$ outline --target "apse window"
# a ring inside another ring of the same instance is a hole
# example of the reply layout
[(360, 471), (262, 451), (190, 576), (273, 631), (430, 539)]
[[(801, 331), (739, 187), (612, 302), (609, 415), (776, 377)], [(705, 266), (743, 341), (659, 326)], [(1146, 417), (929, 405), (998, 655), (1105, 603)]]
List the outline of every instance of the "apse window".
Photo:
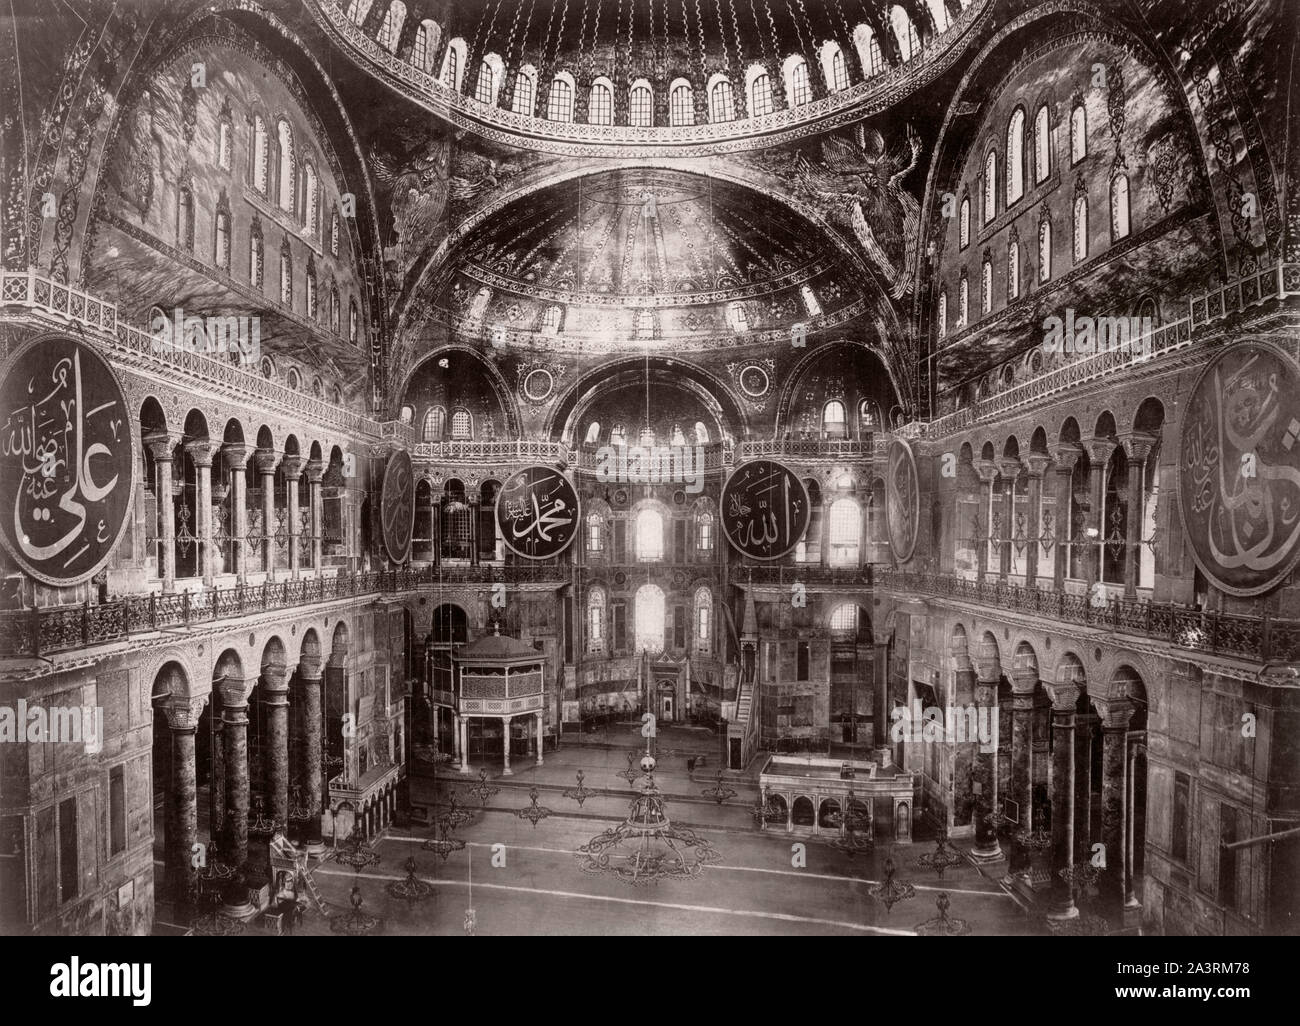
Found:
[(1035, 183), (1040, 183), (1046, 180), (1050, 172), (1050, 152), (1049, 113), (1046, 103), (1039, 108), (1035, 118), (1034, 138), (1035, 142)]
[(1071, 165), (1077, 164), (1087, 156), (1087, 119), (1085, 107), (1080, 103), (1072, 109), (1070, 121), (1071, 155)]
[(598, 82), (592, 86), (589, 96), (589, 109), (588, 120), (591, 125), (613, 125), (613, 94), (610, 86)]
[(446, 412), (442, 406), (433, 406), (426, 412), (422, 429), (422, 439), (429, 442), (441, 440), (445, 432)]
[(536, 90), (535, 73), (530, 65), (521, 69), (516, 77), (512, 105), (512, 109), (514, 113), (527, 116), (532, 116), (534, 112), (535, 94)]
[(552, 82), (548, 99), (548, 119), (555, 122), (571, 122), (572, 118), (573, 96), (573, 86), (564, 78), (557, 76)]
[(713, 603), (712, 596), (707, 588), (702, 587), (696, 590), (694, 603), (695, 607), (696, 649), (700, 654), (708, 654), (711, 650), (711, 638)]
[(638, 513), (635, 522), (635, 548), (638, 562), (652, 562), (662, 560), (664, 548), (664, 527), (662, 515), (657, 510), (646, 508)]
[(406, 8), (402, 0), (393, 0), (384, 18), (377, 36), (377, 42), (391, 53), (395, 53), (406, 15)]
[(968, 279), (965, 270), (963, 269), (958, 288), (958, 327), (963, 327), (969, 323), (969, 290)]
[(347, 17), (354, 24), (360, 26), (364, 21), (372, 5), (373, 0), (350, 0), (347, 11)]
[(696, 444), (708, 444), (710, 441), (710, 434), (703, 422), (696, 422), (695, 428)]
[(728, 122), (734, 120), (734, 110), (733, 89), (730, 81), (723, 79), (716, 82), (710, 90), (710, 121), (716, 123)]
[(295, 200), (294, 151), (292, 129), (286, 120), (280, 120), (277, 124), (277, 133), (279, 148), (279, 158), (277, 183), (278, 193), (278, 203), (281, 210), (293, 214)]
[(993, 221), (996, 215), (997, 175), (997, 152), (991, 149), (986, 156), (984, 168), (983, 195), (983, 224), (987, 225)]
[(629, 99), (629, 124), (633, 127), (650, 127), (653, 123), (653, 92), (647, 84), (635, 84), (631, 91)]
[(837, 500), (831, 505), (829, 513), (829, 563), (833, 566), (858, 566), (859, 555), (861, 524), (861, 512), (855, 500), (845, 498)]
[(873, 30), (867, 24), (858, 24), (854, 30), (853, 35), (854, 45), (866, 78), (874, 77), (882, 70), (883, 60), (878, 41)]
[(671, 89), (670, 96), (670, 126), (689, 126), (694, 124), (693, 90), (688, 83), (675, 83)]
[(964, 249), (969, 245), (970, 237), (970, 202), (969, 197), (963, 197), (960, 207), (959, 218), (959, 248)]
[(1112, 238), (1117, 241), (1128, 236), (1130, 232), (1129, 205), (1129, 185), (1127, 176), (1118, 173), (1112, 181), (1110, 190)]
[(833, 633), (841, 635), (851, 635), (857, 631), (857, 607), (851, 603), (843, 603), (834, 609), (830, 618), (829, 627)]
[(809, 316), (814, 317), (820, 316), (822, 312), (821, 306), (811, 287), (807, 285), (802, 285), (800, 291), (801, 296), (806, 310)]
[(599, 442), (601, 424), (597, 421), (593, 421), (589, 426), (585, 438), (585, 443), (591, 445)]
[(991, 257), (986, 256), (982, 262), (981, 285), (981, 312), (986, 315), (991, 313), (993, 288), (993, 270)]
[(919, 40), (913, 23), (902, 6), (896, 5), (890, 9), (890, 19), (894, 34), (897, 40), (901, 57), (905, 61), (909, 61), (919, 54), (920, 49)]
[(1039, 264), (1038, 279), (1041, 284), (1050, 280), (1051, 274), (1052, 241), (1051, 234), (1051, 222), (1045, 219), (1039, 225)]
[(1013, 114), (1008, 126), (1007, 139), (1007, 192), (1006, 201), (1008, 206), (1016, 202), (1024, 195), (1024, 135), (1025, 115), (1023, 110), (1018, 108)]
[(811, 98), (809, 79), (807, 65), (803, 58), (795, 56), (788, 59), (786, 65), (786, 81), (788, 106), (792, 108), (807, 104)]
[(451, 428), (451, 435), (454, 440), (471, 440), (473, 435), (473, 428), (471, 415), (465, 409), (457, 409), (452, 413)]
[(475, 99), (480, 103), (487, 105), (492, 104), (495, 96), (495, 75), (492, 67), (486, 60), (481, 62), (475, 88)]
[(599, 552), (603, 550), (603, 520), (599, 515), (593, 514), (588, 517), (587, 526), (587, 547), (589, 552)]
[(842, 91), (847, 89), (850, 83), (846, 63), (842, 51), (836, 46), (831, 55), (830, 77), (829, 84), (833, 91)]
[(831, 400), (826, 403), (823, 412), (823, 429), (824, 437), (828, 439), (841, 439), (847, 437), (846, 410), (844, 404), (838, 400)]
[(432, 74), (434, 54), (437, 46), (439, 31), (438, 26), (434, 22), (426, 20), (422, 22), (415, 39), (409, 58), (410, 63), (425, 74)]
[(699, 517), (697, 524), (697, 533), (698, 549), (703, 552), (713, 551), (713, 534), (714, 526), (712, 514), (702, 513)]
[(1020, 246), (1018, 241), (1013, 239), (1008, 243), (1007, 292), (1008, 301), (1013, 301), (1019, 298), (1020, 292)]
[(663, 590), (656, 585), (646, 583), (637, 590), (635, 598), (635, 643), (637, 651), (658, 652), (663, 650), (665, 625), (665, 600)]
[(589, 596), (588, 605), (587, 634), (587, 645), (588, 651), (597, 652), (603, 651), (605, 639), (604, 629), (605, 599), (603, 590), (599, 588), (593, 588)]
[(1086, 193), (1080, 192), (1075, 199), (1073, 209), (1073, 259), (1076, 264), (1086, 260), (1088, 252), (1088, 213)]
[(760, 117), (772, 113), (774, 106), (770, 77), (765, 73), (758, 73), (751, 79), (749, 91), (750, 117)]

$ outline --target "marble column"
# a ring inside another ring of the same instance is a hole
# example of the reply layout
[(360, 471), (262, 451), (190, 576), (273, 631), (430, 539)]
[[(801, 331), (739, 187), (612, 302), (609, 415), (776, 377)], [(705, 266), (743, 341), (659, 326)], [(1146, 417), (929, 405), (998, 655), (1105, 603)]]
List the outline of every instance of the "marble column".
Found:
[(1144, 493), (1147, 461), (1152, 452), (1156, 439), (1151, 436), (1139, 433), (1132, 433), (1121, 439), (1128, 461), (1126, 537), (1124, 577), (1124, 598), (1136, 599), (1141, 558), (1145, 499)]
[(991, 862), (1003, 859), (996, 827), (996, 814), (998, 810), (996, 787), (996, 775), (998, 704), (997, 689), (1001, 674), (1000, 666), (997, 662), (980, 659), (977, 666), (977, 677), (975, 691), (975, 703), (981, 717), (988, 717), (990, 741), (987, 745), (981, 741), (976, 746), (973, 765), (973, 789), (975, 793), (975, 842), (970, 856), (980, 862)]
[(226, 677), (220, 684), (222, 707), (224, 758), (226, 774), (226, 797), (225, 834), (222, 841), (223, 854), (233, 866), (240, 867), (248, 858), (249, 775), (247, 742), (248, 712), (248, 699), (257, 678), (243, 679)]
[(1095, 437), (1087, 441), (1087, 449), (1090, 459), (1089, 490), (1091, 507), (1087, 519), (1087, 530), (1097, 532), (1088, 538), (1087, 557), (1085, 564), (1086, 584), (1090, 588), (1102, 579), (1103, 564), (1102, 555), (1107, 528), (1105, 522), (1105, 504), (1106, 480), (1110, 457), (1116, 447), (1115, 440)]
[(299, 546), (300, 538), (299, 481), (305, 462), (301, 456), (286, 455), (281, 464), (287, 487), (288, 552), (290, 579), (298, 579), (300, 571), (300, 555)]
[(209, 836), (212, 842), (220, 845), (225, 833), (225, 813), (226, 805), (225, 786), (226, 782), (224, 746), (223, 714), (220, 708), (220, 694), (215, 685), (211, 697), (210, 730), (209, 823)]
[(254, 454), (255, 467), (262, 491), (262, 501), (264, 546), (262, 569), (266, 572), (268, 581), (274, 581), (275, 545), (274, 475), (278, 457), (274, 451), (258, 449)]
[(1002, 541), (999, 546), (999, 580), (1005, 583), (1010, 573), (1014, 550), (1015, 498), (1015, 485), (1023, 466), (1017, 458), (1005, 457), (997, 462), (1003, 486)]
[(503, 759), (504, 765), (503, 772), (503, 776), (507, 776), (512, 775), (510, 759), (510, 750), (511, 732), (510, 728), (513, 717), (509, 716), (502, 717), (503, 737)]
[(460, 766), (460, 772), (467, 775), (470, 771), (470, 767), (468, 762), (467, 741), (467, 722), (465, 717), (459, 715), (457, 727), (459, 740), (461, 765)]
[(155, 492), (159, 518), (158, 535), (161, 546), (160, 562), (158, 573), (164, 592), (170, 593), (175, 591), (175, 511), (172, 493), (172, 453), (174, 446), (180, 443), (182, 436), (177, 433), (160, 432), (146, 436), (144, 442), (155, 462), (157, 477)]
[(1074, 469), (1083, 451), (1078, 445), (1070, 443), (1059, 443), (1052, 451), (1056, 490), (1054, 539), (1055, 543), (1055, 558), (1053, 576), (1053, 588), (1057, 594), (1063, 593), (1065, 580), (1069, 573), (1072, 536), (1072, 477)]
[(478, 500), (469, 502), (469, 529), (470, 561), (472, 566), (479, 566), (478, 538), (479, 524), (479, 514), (480, 504)]
[(311, 536), (310, 558), (312, 568), (319, 573), (322, 567), (323, 514), (322, 482), (325, 466), (321, 459), (312, 459), (306, 465), (305, 470), (308, 484)]
[(1025, 574), (1026, 584), (1036, 587), (1037, 583), (1040, 548), (1039, 538), (1041, 534), (1042, 485), (1046, 470), (1050, 463), (1050, 458), (1044, 454), (1034, 453), (1027, 458), (1028, 498), (1028, 507), (1026, 521), (1026, 534), (1028, 538), (1026, 550), (1026, 569)]
[(1126, 755), (1127, 730), (1134, 710), (1132, 702), (1125, 698), (1093, 701), (1102, 719), (1103, 754), (1102, 759), (1101, 824), (1102, 842), (1105, 848), (1105, 871), (1100, 880), (1101, 890), (1110, 906), (1117, 909), (1123, 905), (1125, 898), (1125, 839), (1127, 800)]
[(186, 442), (185, 448), (196, 468), (196, 521), (195, 525), (197, 550), (196, 565), (205, 586), (211, 587), (213, 583), (213, 566), (215, 562), (211, 488), (211, 472), (217, 445), (207, 440)]
[(1026, 664), (1015, 668), (1011, 676), (1012, 692), (1012, 724), (1011, 797), (1018, 809), (1019, 829), (1029, 831), (1033, 830), (1032, 798), (1032, 721), (1036, 689), (1039, 681), (1038, 666)]
[(165, 707), (171, 734), (172, 779), (169, 797), (173, 810), (170, 820), (175, 836), (167, 839), (166, 881), (172, 900), (180, 904), (189, 904), (197, 882), (197, 868), (193, 863), (194, 848), (198, 841), (197, 779), (195, 756), (195, 736), (201, 711), (207, 696), (195, 699), (175, 698)]
[(230, 496), (231, 522), (230, 529), (233, 540), (234, 568), (238, 585), (246, 583), (248, 568), (247, 518), (246, 501), (246, 464), (249, 452), (248, 448), (241, 444), (225, 444), (222, 449), (222, 457), (230, 477)]
[(276, 829), (288, 835), (289, 776), (288, 757), (288, 668), (283, 664), (268, 663), (262, 666), (262, 703), (265, 710), (268, 735), (266, 739), (268, 750), (265, 766), (267, 791), (270, 797), (270, 815)]
[(1126, 739), (1125, 770), (1125, 812), (1123, 901), (1125, 909), (1138, 909), (1142, 906), (1136, 896), (1134, 883), (1135, 877), (1135, 857), (1137, 805), (1136, 792), (1136, 772), (1139, 758), (1145, 759), (1145, 745), (1143, 741), (1129, 746)]
[(1074, 784), (1075, 833), (1074, 862), (1088, 862), (1091, 857), (1092, 834), (1091, 799), (1092, 733), (1097, 718), (1090, 712), (1075, 715), (1075, 761)]
[(980, 480), (978, 522), (984, 525), (983, 536), (975, 539), (977, 562), (977, 578), (981, 583), (987, 575), (990, 540), (994, 537), (991, 509), (992, 484), (997, 474), (997, 465), (992, 460), (975, 460), (973, 466)]
[(1051, 818), (1053, 843), (1051, 869), (1052, 906), (1047, 918), (1059, 920), (1075, 918), (1079, 915), (1073, 900), (1073, 887), (1059, 874), (1071, 866), (1074, 846), (1074, 751), (1076, 704), (1082, 689), (1070, 668), (1064, 668), (1061, 682), (1043, 682), (1052, 704), (1053, 751), (1051, 772), (1052, 812)]
[(305, 839), (310, 852), (316, 845), (322, 850), (321, 815), (323, 795), (322, 762), (322, 669), (319, 655), (304, 655), (299, 662), (298, 677), (302, 707), (302, 740), (303, 748), (301, 785), (306, 804), (312, 813), (306, 825)]
[(536, 760), (536, 764), (540, 766), (544, 764), (544, 715), (541, 711), (536, 714), (536, 743), (537, 747)]

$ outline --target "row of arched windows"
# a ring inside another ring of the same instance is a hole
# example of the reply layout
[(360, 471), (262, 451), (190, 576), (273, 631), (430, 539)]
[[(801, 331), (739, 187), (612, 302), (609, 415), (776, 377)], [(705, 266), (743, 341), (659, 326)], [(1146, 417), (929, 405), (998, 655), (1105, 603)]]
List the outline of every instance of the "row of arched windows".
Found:
[[(652, 428), (644, 428), (633, 441), (625, 424), (620, 422), (613, 424), (607, 442), (615, 446), (632, 444), (649, 445), (656, 445), (656, 434)], [(690, 438), (680, 425), (674, 425), (666, 445), (681, 446), (691, 444), (709, 444), (711, 440), (710, 432), (704, 422), (696, 422)], [(602, 426), (599, 421), (591, 421), (584, 437), (585, 444), (594, 445), (602, 441)]]
[[(664, 631), (666, 624), (664, 593), (656, 584), (646, 584), (637, 590), (634, 601), (635, 621), (633, 637), (634, 650), (660, 651), (667, 646)], [(597, 584), (588, 592), (586, 619), (586, 650), (592, 653), (602, 653), (617, 647), (626, 647), (628, 640), (625, 623), (616, 615), (615, 624), (622, 627), (612, 639), (606, 628), (609, 605), (604, 588)], [(690, 644), (697, 653), (707, 655), (712, 651), (713, 597), (708, 587), (702, 585), (693, 593), (693, 610), (694, 636)]]
[[(428, 442), (443, 440), (447, 433), (447, 410), (442, 406), (436, 405), (429, 408), (426, 412), (421, 429), (421, 440)], [(472, 440), (474, 432), (473, 417), (467, 409), (457, 406), (451, 411), (450, 428), (450, 436), (452, 440)]]

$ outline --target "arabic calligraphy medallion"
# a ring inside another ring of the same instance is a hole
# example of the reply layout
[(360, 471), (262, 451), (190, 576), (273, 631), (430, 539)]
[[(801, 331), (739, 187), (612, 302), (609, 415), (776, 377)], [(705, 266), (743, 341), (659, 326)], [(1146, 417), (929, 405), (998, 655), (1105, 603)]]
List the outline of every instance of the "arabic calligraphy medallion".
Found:
[(913, 453), (907, 441), (896, 439), (891, 442), (888, 452), (886, 500), (886, 520), (891, 549), (898, 563), (910, 561), (917, 541), (920, 497), (918, 473)]
[(1195, 561), (1205, 575), (1225, 593), (1250, 597), (1271, 590), (1290, 574), (1300, 556), (1300, 390), (1300, 366), (1282, 350), (1263, 342), (1233, 343), (1203, 371), (1187, 403), (1179, 445), (1178, 489), (1181, 518)]
[(545, 466), (533, 466), (517, 471), (507, 479), (498, 495), (495, 511), (497, 525), (507, 547), (524, 558), (543, 559), (558, 555), (572, 542), (578, 531), (579, 519), (579, 500), (573, 485), (561, 472)]
[(760, 560), (774, 560), (788, 554), (802, 538), (810, 522), (810, 505), (805, 486), (791, 470), (779, 463), (767, 460), (753, 460), (738, 467), (726, 482), (722, 494), (722, 526), (729, 542), (741, 554)]
[(105, 565), (126, 530), (135, 487), (136, 465), (134, 425), (121, 387), (110, 365), (93, 349), (73, 338), (38, 338), (15, 352), (0, 374), (0, 540), (24, 571), (43, 583), (66, 586), (91, 578)]
[(382, 487), (380, 504), (382, 536), (385, 548), (393, 563), (401, 564), (408, 558), (413, 534), (414, 514), (414, 471), (410, 454), (401, 448), (392, 452), (387, 462)]

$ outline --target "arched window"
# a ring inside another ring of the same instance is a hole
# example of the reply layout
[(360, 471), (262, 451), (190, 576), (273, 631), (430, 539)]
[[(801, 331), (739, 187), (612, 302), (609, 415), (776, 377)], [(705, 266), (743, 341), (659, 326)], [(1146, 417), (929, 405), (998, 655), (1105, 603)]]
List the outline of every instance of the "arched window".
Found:
[(927, 6), (935, 23), (936, 31), (941, 32), (945, 31), (950, 25), (950, 21), (944, 0), (927, 0)]
[(647, 424), (640, 432), (638, 441), (641, 446), (648, 447), (654, 446), (656, 438), (655, 430)]
[(855, 27), (853, 34), (853, 40), (865, 78), (872, 78), (882, 70), (883, 60), (878, 41), (872, 28), (865, 24), (860, 24)]
[(423, 20), (416, 36), (409, 58), (410, 63), (418, 69), (426, 74), (432, 75), (434, 71), (433, 65), (440, 36), (440, 30), (437, 24), (431, 20)]
[(268, 189), (268, 136), (265, 122), (259, 114), (254, 116), (254, 137), (253, 184), (255, 189), (265, 195)]
[(637, 560), (641, 562), (659, 561), (663, 558), (664, 544), (664, 526), (662, 514), (652, 508), (643, 508), (637, 515), (635, 521), (635, 548)]
[(715, 80), (709, 89), (710, 105), (709, 119), (713, 123), (731, 122), (735, 117), (735, 113), (732, 84), (726, 77)]
[(629, 126), (634, 127), (651, 127), (653, 123), (653, 93), (649, 84), (644, 80), (638, 80), (631, 88), (629, 99)]
[(828, 625), (832, 633), (844, 635), (855, 634), (857, 630), (858, 608), (854, 603), (843, 603), (833, 609)]
[(655, 324), (653, 310), (649, 308), (642, 308), (637, 311), (636, 320), (636, 332), (638, 338), (652, 338), (654, 335), (654, 328)]
[(585, 444), (595, 444), (599, 442), (601, 425), (598, 421), (593, 421), (589, 426), (585, 438)]
[(610, 444), (616, 446), (626, 446), (626, 430), (624, 425), (620, 423), (615, 423), (611, 430), (610, 439)]
[(282, 119), (277, 123), (277, 135), (279, 144), (277, 185), (279, 208), (292, 214), (295, 208), (295, 183), (293, 137), (291, 127), (287, 121)]
[(803, 57), (796, 55), (792, 55), (786, 59), (783, 70), (786, 90), (787, 107), (792, 108), (806, 104), (812, 99), (811, 95), (807, 64)]
[(827, 41), (822, 46), (819, 52), (823, 76), (829, 90), (835, 92), (847, 89), (850, 83), (847, 68), (842, 49), (836, 41)]
[(695, 616), (695, 633), (696, 651), (702, 654), (708, 654), (711, 650), (711, 642), (713, 602), (711, 593), (707, 587), (701, 587), (696, 591), (694, 600)]
[(588, 123), (595, 125), (613, 125), (613, 86), (604, 80), (597, 80), (591, 87), (589, 95), (589, 102)]
[(292, 307), (293, 289), (293, 279), (292, 256), (287, 237), (283, 243), (281, 251), (280, 270), (280, 302), (286, 306)]
[(1034, 138), (1035, 142), (1035, 183), (1041, 183), (1049, 177), (1050, 171), (1050, 148), (1049, 113), (1047, 105), (1043, 104), (1039, 108), (1035, 118)]
[(308, 162), (304, 166), (305, 194), (305, 209), (303, 213), (303, 219), (307, 232), (311, 236), (319, 235), (319, 188), (317, 175), (314, 166)]
[(890, 11), (890, 20), (893, 31), (898, 43), (901, 56), (904, 62), (909, 61), (919, 54), (920, 46), (915, 27), (904, 9), (899, 5), (894, 5)]
[(219, 167), (225, 170), (229, 170), (231, 166), (232, 138), (232, 126), (228, 117), (223, 116), (219, 123), (218, 132), (217, 158)]
[(422, 441), (440, 441), (445, 433), (446, 411), (442, 406), (432, 406), (427, 410), (422, 427)]
[(638, 651), (659, 652), (664, 648), (665, 618), (665, 598), (662, 589), (653, 584), (644, 584), (637, 590), (634, 601), (635, 617), (635, 646)]
[(1051, 275), (1052, 249), (1051, 222), (1043, 218), (1039, 226), (1039, 251), (1038, 256), (1039, 264), (1038, 279), (1040, 283), (1049, 282)]
[(707, 428), (703, 422), (696, 422), (695, 429), (695, 438), (696, 444), (708, 444), (710, 441), (710, 434)]
[(179, 247), (188, 252), (192, 252), (194, 247), (194, 226), (195, 222), (193, 193), (188, 185), (181, 185), (178, 194), (178, 213), (177, 234)]
[(694, 116), (693, 91), (690, 83), (680, 79), (673, 82), (670, 88), (670, 126), (688, 126), (694, 124)]
[(467, 319), (474, 321), (481, 321), (486, 313), (491, 299), (491, 291), (486, 285), (478, 289), (470, 303), (466, 313)]
[(1073, 259), (1076, 264), (1086, 260), (1088, 253), (1088, 212), (1086, 192), (1081, 191), (1076, 194), (1073, 206)]
[(948, 299), (946, 289), (942, 289), (939, 294), (939, 298), (937, 316), (937, 333), (939, 338), (945, 338), (947, 331), (947, 313)]
[(748, 104), (750, 117), (759, 117), (772, 113), (774, 105), (770, 78), (760, 65), (753, 65), (746, 73)]
[(230, 215), (228, 211), (218, 210), (215, 217), (214, 240), (214, 258), (217, 267), (228, 271), (230, 266)]
[(746, 332), (749, 329), (748, 320), (743, 302), (736, 301), (729, 304), (727, 310), (727, 315), (730, 325), (735, 332), (740, 333)]
[(829, 510), (829, 552), (828, 561), (831, 566), (858, 566), (859, 560), (861, 525), (861, 511), (856, 501), (846, 498), (841, 498), (832, 503)]
[(822, 427), (824, 435), (827, 439), (841, 439), (847, 437), (847, 425), (846, 410), (844, 405), (839, 399), (832, 399), (825, 404), (823, 410)]
[(402, 0), (393, 0), (384, 18), (376, 38), (377, 42), (391, 53), (395, 53), (406, 16), (406, 8)]
[(1006, 202), (1009, 206), (1020, 199), (1024, 192), (1024, 137), (1025, 115), (1023, 109), (1017, 108), (1013, 113), (1008, 126), (1007, 137), (1007, 189)]
[(467, 410), (459, 408), (453, 411), (451, 421), (451, 436), (453, 440), (470, 440), (473, 436), (473, 427), (471, 415)]
[(514, 113), (527, 116), (534, 116), (534, 110), (536, 87), (536, 72), (532, 64), (526, 64), (520, 68), (515, 80), (512, 102), (512, 109)]
[(498, 82), (497, 75), (497, 70), (490, 58), (496, 56), (496, 61), (500, 63), (501, 58), (494, 54), (490, 54), (481, 61), (475, 86), (475, 99), (479, 102), (486, 105), (493, 105), (496, 99)]
[(603, 550), (604, 521), (600, 514), (588, 514), (587, 521), (587, 547), (589, 552), (598, 552)]
[(1127, 176), (1118, 174), (1112, 179), (1110, 193), (1112, 240), (1117, 241), (1128, 236), (1130, 232), (1129, 199), (1129, 188)]
[(959, 216), (959, 246), (962, 250), (969, 245), (970, 237), (970, 201), (968, 196), (964, 196), (961, 202)]
[(548, 98), (548, 120), (567, 123), (572, 121), (573, 111), (573, 86), (571, 78), (565, 73), (560, 73), (553, 78)]
[(1085, 107), (1081, 102), (1072, 109), (1070, 121), (1071, 155), (1071, 165), (1076, 164), (1087, 156), (1087, 120)]
[(997, 152), (991, 148), (986, 155), (984, 167), (982, 224), (987, 225), (995, 219), (997, 210)]
[(340, 218), (336, 209), (331, 216), (330, 241), (330, 251), (332, 256), (339, 257), (340, 235)]
[(969, 300), (968, 279), (964, 268), (959, 281), (958, 300), (958, 327), (965, 327), (969, 322)]
[(986, 254), (982, 262), (981, 279), (981, 307), (983, 315), (991, 312), (993, 284), (993, 272), (991, 256)]
[(816, 317), (822, 314), (822, 309), (818, 300), (812, 289), (809, 285), (805, 284), (799, 289), (807, 312), (810, 317)]
[(347, 11), (347, 17), (354, 24), (360, 26), (364, 21), (374, 0), (350, 0)]
[(599, 587), (593, 587), (589, 593), (587, 611), (587, 649), (591, 652), (603, 652), (605, 645), (605, 609), (606, 605), (604, 590)]
[(249, 249), (249, 283), (258, 288), (262, 288), (264, 281), (264, 247), (260, 224), (255, 222), (250, 232)]
[(329, 301), (329, 321), (331, 330), (337, 334), (341, 328), (341, 307), (339, 290), (336, 285), (331, 285)]
[(560, 326), (562, 309), (559, 305), (551, 305), (544, 311), (541, 325), (543, 333), (551, 335), (557, 334)]
[(444, 85), (458, 92), (461, 90), (464, 72), (467, 46), (463, 38), (455, 37), (448, 42), (440, 79)]
[(714, 522), (712, 514), (707, 512), (701, 512), (697, 519), (697, 549), (702, 552), (708, 552), (713, 550), (714, 542)]
[(349, 340), (354, 345), (359, 344), (359, 312), (355, 299), (349, 299)]
[(1007, 293), (1009, 302), (1018, 299), (1020, 294), (1020, 244), (1016, 238), (1012, 238), (1008, 243), (1007, 262)]
[(313, 255), (309, 255), (305, 275), (306, 314), (315, 320), (318, 311), (317, 281)]

